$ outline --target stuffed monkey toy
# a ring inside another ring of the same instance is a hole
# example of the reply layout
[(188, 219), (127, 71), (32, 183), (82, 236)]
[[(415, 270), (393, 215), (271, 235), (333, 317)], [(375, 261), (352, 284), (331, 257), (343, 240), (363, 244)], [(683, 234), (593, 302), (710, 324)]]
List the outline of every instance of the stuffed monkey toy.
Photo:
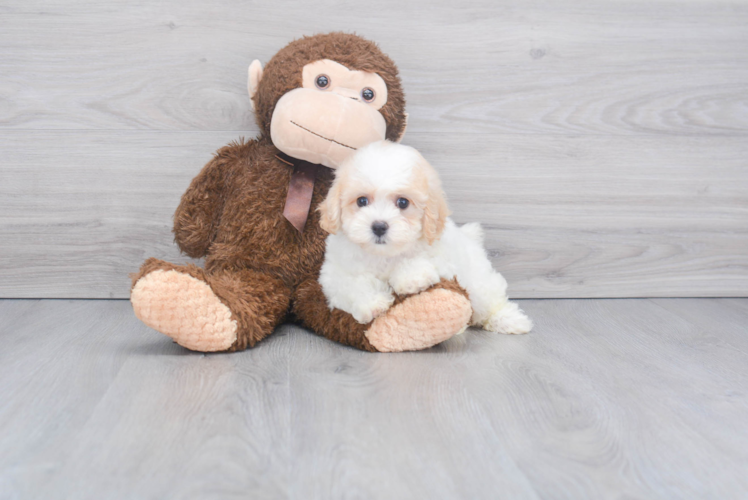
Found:
[(407, 126), (404, 97), (396, 65), (373, 43), (352, 34), (332, 33), (298, 39), (279, 51), (263, 69), (259, 61), (250, 64), (248, 86), (260, 133), (258, 138), (224, 146), (192, 181), (174, 215), (174, 239), (182, 252), (193, 258), (205, 257), (204, 269), (193, 265), (176, 265), (151, 257), (132, 278), (131, 301), (136, 316), (150, 327), (166, 335), (187, 349), (203, 352), (236, 351), (254, 346), (284, 321), (294, 321), (327, 338), (367, 351), (397, 351), (425, 349), (449, 338), (465, 329), (472, 313), (464, 290), (454, 281), (443, 281), (418, 294), (399, 298), (387, 312), (365, 325), (357, 323), (349, 314), (329, 307), (317, 281), (324, 254), (326, 233), (320, 228), (317, 207), (325, 198), (338, 165), (356, 149), (383, 138), (399, 142)]

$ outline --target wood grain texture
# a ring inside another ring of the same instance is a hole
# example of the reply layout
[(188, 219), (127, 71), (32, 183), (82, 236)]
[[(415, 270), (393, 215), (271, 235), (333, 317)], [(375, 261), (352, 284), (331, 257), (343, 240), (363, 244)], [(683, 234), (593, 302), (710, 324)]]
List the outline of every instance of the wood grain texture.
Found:
[[(457, 222), (481, 221), (487, 230), (486, 243), (495, 266), (508, 278), (512, 297), (740, 296), (748, 292), (748, 141), (734, 137), (663, 137), (498, 135), (486, 140), (479, 151), (469, 146), (469, 135), (440, 136), (413, 133), (410, 139), (440, 170)], [(171, 232), (171, 217), (182, 193), (216, 147), (238, 137), (231, 132), (213, 132), (7, 131), (0, 133), (0, 149), (6, 153), (0, 172), (0, 297), (123, 298), (129, 296), (128, 273), (136, 271), (145, 258), (153, 256), (179, 262), (188, 260), (178, 254)]]
[(136, 320), (127, 301), (0, 300), (0, 402), (0, 498), (248, 498), (515, 498), (519, 499), (698, 498), (740, 499), (748, 495), (748, 427), (748, 369), (748, 299), (625, 299), (621, 300), (528, 300), (521, 304), (538, 326), (528, 336), (501, 336), (473, 329), (425, 352), (374, 355), (337, 345), (292, 325), (284, 326), (254, 349), (229, 355), (189, 353)]
[(487, 0), (464, 3), (441, 1), (427, 3), (386, 0), (364, 14), (358, 1), (301, 3), (289, 0), (250, 4), (229, 0), (217, 5), (191, 0), (150, 3), (118, 1), (87, 2), (5, 0), (0, 21), (0, 128), (163, 129), (256, 131), (246, 92), (246, 69), (253, 58), (266, 61), (292, 38), (333, 30), (354, 31), (379, 42), (401, 67), (414, 132), (483, 131), (517, 133), (544, 133), (745, 135), (748, 128), (748, 31), (748, 4), (727, 1), (586, 2), (579, 0), (521, 3)]
[(249, 4), (227, 0), (218, 6), (192, 0), (151, 3), (115, 1), (83, 2), (7, 0), (0, 10), (0, 297), (119, 298), (128, 296), (128, 275), (148, 256), (183, 262), (171, 240), (171, 216), (185, 187), (217, 148), (241, 135), (251, 137), (257, 132), (246, 91), (246, 67), (254, 57), (266, 61), (292, 38), (333, 30), (354, 31), (378, 41), (400, 66), (411, 118), (405, 142), (420, 148), (442, 172), (457, 220), (484, 222), (491, 258), (508, 280), (514, 297), (748, 296), (748, 54), (748, 4), (713, 0), (590, 3), (577, 0), (516, 2), (479, 0), (471, 3), (385, 1), (362, 16), (360, 2), (270, 2)]
[[(283, 475), (267, 473), (286, 467), (289, 460), (286, 445), (289, 439), (286, 355), (276, 349), (288, 350), (282, 343), (269, 344), (240, 356), (208, 356), (192, 354), (136, 321), (128, 301), (64, 301), (0, 301), (0, 336), (6, 344), (0, 355), (0, 476), (0, 498), (245, 498), (250, 491), (258, 494), (252, 498), (284, 498), (288, 488)], [(10, 324), (4, 318), (15, 316)]]

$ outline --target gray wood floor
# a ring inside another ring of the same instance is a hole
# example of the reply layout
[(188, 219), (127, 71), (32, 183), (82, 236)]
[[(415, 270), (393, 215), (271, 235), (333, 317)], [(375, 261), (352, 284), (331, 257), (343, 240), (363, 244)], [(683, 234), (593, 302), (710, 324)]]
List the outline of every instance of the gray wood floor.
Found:
[(617, 300), (525, 300), (521, 304), (537, 323), (536, 331), (524, 337), (498, 336), (474, 329), (435, 348), (418, 353), (368, 354), (334, 344), (296, 327), (286, 325), (255, 349), (230, 355), (189, 353), (135, 320), (128, 301), (0, 300), (0, 498), (139, 498), (514, 498), (647, 498), (748, 498), (748, 299), (621, 299)]

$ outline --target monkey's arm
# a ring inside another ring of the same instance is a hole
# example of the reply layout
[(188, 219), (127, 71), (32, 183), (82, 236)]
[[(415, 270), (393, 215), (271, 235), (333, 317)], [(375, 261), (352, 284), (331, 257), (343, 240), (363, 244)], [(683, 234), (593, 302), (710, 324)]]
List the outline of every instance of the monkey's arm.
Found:
[(189, 187), (182, 197), (179, 205), (174, 215), (174, 225), (173, 230), (176, 242), (182, 252), (193, 258), (205, 256), (214, 237), (220, 220), (227, 183), (227, 179), (231, 174), (231, 163), (221, 149), (216, 157), (211, 160), (192, 181)]

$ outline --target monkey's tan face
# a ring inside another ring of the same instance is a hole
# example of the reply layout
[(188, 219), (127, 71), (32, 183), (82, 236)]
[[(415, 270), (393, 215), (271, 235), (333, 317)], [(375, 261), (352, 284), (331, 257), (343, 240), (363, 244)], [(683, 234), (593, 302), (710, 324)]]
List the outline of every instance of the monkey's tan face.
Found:
[(379, 110), (387, 102), (387, 88), (383, 79), (375, 73), (352, 71), (337, 62), (324, 59), (304, 66), (302, 74), (302, 86), (283, 95), (277, 103), (271, 119), (270, 132), (273, 143), (281, 151), (295, 158), (336, 168), (357, 149), (385, 138), (386, 123)]

